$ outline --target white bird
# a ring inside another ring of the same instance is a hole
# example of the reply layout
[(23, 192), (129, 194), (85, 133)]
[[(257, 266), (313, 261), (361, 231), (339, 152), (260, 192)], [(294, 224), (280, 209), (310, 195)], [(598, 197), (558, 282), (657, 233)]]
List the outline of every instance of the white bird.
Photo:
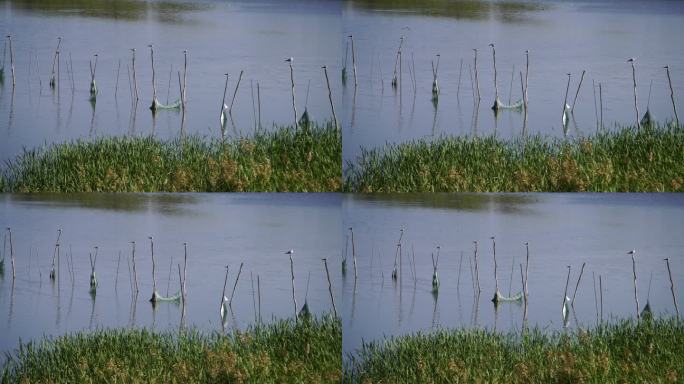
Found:
[(567, 295), (563, 304), (562, 313), (564, 323), (567, 323), (568, 319), (569, 318), (567, 318), (570, 311), (569, 302), (570, 304), (571, 300)]
[(562, 123), (564, 127), (567, 126), (568, 120), (568, 112), (571, 111), (571, 107), (566, 102), (565, 107), (565, 108), (562, 115)]

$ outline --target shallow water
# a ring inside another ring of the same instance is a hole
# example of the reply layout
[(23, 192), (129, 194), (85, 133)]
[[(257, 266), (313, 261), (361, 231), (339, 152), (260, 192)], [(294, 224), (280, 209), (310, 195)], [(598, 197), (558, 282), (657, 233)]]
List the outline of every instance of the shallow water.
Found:
[[(327, 257), (335, 296), (340, 294), (340, 196), (331, 194), (132, 194), (8, 195), (0, 196), (0, 214), (3, 226), (11, 226), (16, 265), (16, 279), (13, 283), (8, 244), (4, 275), (0, 279), (0, 350), (7, 351), (15, 348), (19, 340), (26, 341), (99, 327), (145, 327), (161, 330), (177, 330), (181, 325), (211, 331), (221, 331), (223, 327), (219, 311), (220, 298), (225, 276), (224, 265), (229, 265), (229, 280), (226, 294), (229, 298), (241, 261), (244, 265), (233, 299), (232, 311), (226, 319), (225, 329), (243, 328), (255, 322), (255, 306), (252, 293), (252, 274), (256, 292), (258, 274), (261, 293), (261, 316), (263, 321), (293, 316), (293, 310), (289, 259), (283, 252), (293, 248), (297, 304), (300, 308), (306, 300), (312, 312), (318, 314), (332, 311), (323, 259)], [(163, 295), (176, 293), (179, 288), (178, 265), (183, 259), (183, 241), (188, 243), (187, 288), (188, 298), (184, 315), (182, 305), (158, 302), (155, 311), (149, 301), (152, 291), (150, 235), (154, 237), (157, 289)], [(89, 254), (97, 244), (99, 251), (95, 270), (99, 284), (94, 298), (89, 293)], [(136, 265), (139, 289), (137, 300), (132, 300), (131, 277), (128, 263), (131, 257), (131, 241), (136, 241)], [(55, 241), (59, 227), (63, 229), (57, 279), (53, 284), (49, 278)], [(73, 260), (73, 282), (69, 270), (69, 261)], [(169, 283), (169, 268), (172, 262), (173, 268)], [(307, 298), (306, 289), (310, 272), (310, 279)]]
[[(356, 51), (358, 87), (354, 88), (350, 52), (348, 56), (348, 83), (343, 90), (342, 113), (345, 161), (352, 159), (360, 153), (359, 147), (374, 148), (384, 144), (445, 135), (496, 135), (503, 138), (512, 138), (527, 134), (539, 134), (557, 137), (587, 135), (596, 132), (600, 107), (595, 107), (592, 81), (596, 84), (596, 104), (600, 104), (598, 86), (601, 82), (603, 105), (603, 125), (612, 130), (615, 124), (635, 124), (631, 65), (625, 60), (635, 56), (640, 116), (649, 108), (655, 119), (662, 122), (675, 119), (664, 65), (670, 65), (678, 111), (683, 110), (684, 76), (684, 46), (678, 43), (678, 37), (684, 35), (684, 3), (672, 1), (500, 1), (438, 0), (426, 2), (349, 0), (344, 6), (341, 44), (344, 58), (348, 33), (353, 33)], [(529, 110), (526, 124), (522, 113), (503, 110), (495, 117), (491, 109), (495, 96), (492, 51), (488, 43), (496, 45), (497, 82), (501, 101), (508, 104), (521, 98), (520, 71), (525, 72), (525, 49), (530, 51), (529, 93)], [(568, 104), (572, 105), (583, 69), (585, 74), (572, 119), (565, 130), (560, 120), (569, 72), (571, 76)], [(478, 49), (478, 75), (481, 98), (479, 108), (475, 108), (469, 66), (474, 68), (474, 48)], [(403, 79), (395, 92), (391, 82), (401, 35), (405, 37), (401, 60)], [(433, 106), (431, 61), (436, 61), (436, 54), (441, 54), (438, 75), (440, 95), (438, 104)], [(648, 97), (651, 79), (653, 83), (649, 104)], [(417, 84), (414, 92), (413, 71)]]
[[(639, 303), (642, 309), (648, 301), (655, 315), (675, 314), (664, 257), (669, 257), (678, 299), (684, 295), (684, 257), (681, 252), (684, 244), (681, 234), (684, 229), (684, 196), (677, 194), (412, 194), (406, 195), (347, 195), (342, 199), (344, 227), (353, 226), (357, 258), (358, 280), (354, 279), (351, 242), (347, 246), (348, 268), (342, 284), (343, 351), (346, 355), (366, 341), (440, 328), (484, 327), (504, 331), (517, 331), (523, 327), (524, 306), (513, 303), (501, 303), (496, 311), (491, 301), (495, 288), (491, 235), (496, 237), (499, 289), (506, 297), (521, 291), (520, 263), (524, 263), (526, 241), (530, 248), (528, 325), (548, 329), (563, 329), (561, 306), (567, 275), (567, 265), (572, 266), (568, 295), (572, 297), (582, 264), (586, 262), (568, 327), (592, 327), (597, 321), (597, 301), (594, 297), (594, 274), (598, 292), (600, 275), (603, 288), (603, 319), (635, 317), (635, 310), (631, 257), (625, 253), (636, 248)], [(481, 290), (479, 303), (475, 305), (472, 274), (473, 241), (479, 241), (478, 267)], [(431, 253), (436, 255), (436, 246), (441, 246), (437, 272), (441, 283), (437, 296), (432, 295), (432, 271)], [(391, 277), (401, 227), (404, 231), (402, 242), (402, 259), (397, 259), (399, 278), (395, 283)], [(412, 253), (415, 252), (415, 283), (411, 267)], [(647, 292), (651, 272), (653, 276), (650, 297)], [(511, 285), (511, 264), (515, 266)]]
[[(283, 59), (294, 56), (297, 109), (299, 115), (306, 109), (317, 120), (329, 119), (331, 115), (322, 65), (327, 65), (331, 74), (339, 73), (340, 2), (325, 0), (294, 0), (286, 2), (272, 0), (219, 2), (147, 1), (128, 0), (124, 2), (98, 2), (0, 1), (0, 32), (12, 35), (16, 73), (16, 87), (13, 93), (8, 56), (4, 85), (0, 86), (0, 160), (4, 161), (21, 153), (23, 147), (32, 148), (42, 144), (102, 136), (153, 135), (163, 138), (173, 138), (185, 133), (222, 137), (219, 116), (226, 72), (230, 74), (226, 102), (230, 106), (240, 71), (244, 71), (233, 109), (233, 123), (226, 123), (225, 134), (230, 136), (251, 134), (258, 119), (258, 97), (261, 101), (261, 124), (263, 129), (293, 123), (289, 65)], [(178, 71), (183, 71), (183, 50), (188, 49), (187, 110), (184, 116), (176, 111), (159, 111), (154, 120), (149, 109), (152, 99), (151, 62), (148, 44), (154, 44), (157, 94), (160, 103), (173, 102), (179, 98)], [(59, 93), (48, 86), (58, 36), (62, 36)], [(136, 72), (139, 101), (134, 109), (129, 84), (130, 48), (136, 48)], [(99, 92), (94, 108), (89, 101), (90, 63), (95, 53), (99, 54), (96, 75)], [(340, 76), (330, 76), (331, 88), (340, 89)], [(69, 65), (73, 61), (73, 92)], [(169, 87), (170, 66), (174, 69)], [(310, 81), (310, 92), (307, 106), (306, 97)]]

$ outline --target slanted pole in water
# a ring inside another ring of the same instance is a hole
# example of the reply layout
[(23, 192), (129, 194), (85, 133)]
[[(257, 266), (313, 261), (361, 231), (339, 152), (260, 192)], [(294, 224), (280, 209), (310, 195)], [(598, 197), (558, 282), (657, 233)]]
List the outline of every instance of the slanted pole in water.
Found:
[(526, 69), (525, 78), (524, 99), (524, 105), (526, 111), (528, 107), (528, 88), (529, 68), (529, 51), (527, 50), (525, 51), (526, 57)]
[(493, 60), (494, 77), (495, 97), (495, 101), (492, 107), (493, 110), (497, 111), (499, 108), (499, 94), (498, 89), (497, 74), (496, 61), (495, 50), (495, 46), (492, 42), (488, 45), (492, 48)]
[(477, 92), (477, 100), (478, 102), (482, 99), (481, 98), (479, 83), (478, 71), (477, 62), (477, 49), (473, 49), (474, 53), (474, 66), (475, 80)]
[(351, 41), (352, 61), (354, 79), (354, 83), (355, 87), (358, 85), (357, 76), (357, 69), (355, 59), (355, 49), (353, 35), (349, 35), (349, 37)]
[(261, 111), (260, 92), (260, 85), (258, 81), (257, 80), (256, 86), (257, 84), (257, 101), (258, 121), (258, 127), (261, 128)]
[(154, 248), (153, 237), (149, 235), (148, 239), (150, 240), (151, 250), (152, 268), (153, 288), (153, 292), (150, 300), (153, 304), (156, 303), (157, 292), (156, 287), (156, 282), (155, 267), (156, 269), (154, 254)]
[(57, 79), (56, 80), (55, 72), (56, 62), (57, 64), (59, 54), (59, 50), (61, 43), (61, 37), (57, 37), (58, 41), (58, 43), (53, 60), (52, 68), (51, 73), (51, 77), (49, 83), (50, 88), (55, 88)]
[(496, 250), (496, 246), (495, 237), (493, 236), (489, 238), (492, 240), (493, 248), (494, 271), (495, 283), (495, 293), (493, 298), (492, 301), (496, 303), (498, 301), (499, 289), (498, 276), (497, 267)]
[(221, 318), (225, 317), (224, 316), (224, 310), (225, 312), (224, 304), (227, 298), (225, 296), (225, 292), (229, 270), (229, 266), (227, 265), (225, 266), (226, 272), (224, 280), (224, 284), (221, 297), (220, 306), (220, 310)]
[(439, 87), (437, 81), (438, 72), (440, 57), (442, 55), (438, 54), (436, 55), (437, 59), (437, 62), (436, 67), (434, 61), (431, 62), (432, 68), (433, 77), (432, 90), (432, 97), (433, 101), (437, 101), (437, 100), (439, 96)]
[(295, 93), (295, 84), (294, 80), (293, 63), (294, 59), (295, 58), (291, 57), (285, 60), (285, 61), (289, 63), (291, 78), (291, 86), (292, 102), (293, 110), (294, 122), (294, 126), (297, 130), (299, 128), (298, 123), (296, 106)]
[(571, 109), (571, 114), (574, 114), (574, 110), (579, 92), (583, 81), (584, 76), (586, 71), (584, 70), (583, 69), (581, 76), (578, 86), (573, 102)]
[(257, 287), (258, 305), (258, 318), (260, 322), (261, 320), (261, 301), (260, 296), (261, 298), (260, 291), (260, 277), (257, 273)]
[(600, 316), (601, 322), (603, 319), (603, 296), (602, 281), (602, 277), (603, 276), (599, 275), (599, 288), (600, 308)]
[(637, 87), (635, 71), (635, 64), (634, 66), (635, 59), (633, 58), (629, 58), (628, 61), (631, 65), (632, 69), (633, 84), (634, 104), (636, 116), (636, 125), (639, 130), (640, 128), (640, 121), (638, 108), (637, 95)]
[(332, 98), (332, 94), (327, 71), (327, 66), (324, 65), (322, 68), (324, 69), (324, 74), (326, 79), (326, 83), (328, 91), (329, 100), (336, 128), (340, 129), (339, 128), (339, 123), (337, 119), (333, 101)]
[(295, 291), (295, 281), (293, 263), (292, 255), (294, 252), (292, 251), (288, 251), (291, 269), (291, 275), (292, 295), (294, 312), (294, 316), (296, 320), (297, 318), (297, 305)]
[(237, 276), (235, 281), (234, 286), (232, 290), (231, 296), (229, 300), (229, 307), (232, 307), (232, 299), (233, 299), (237, 284), (238, 284), (239, 278), (240, 277), (242, 268), (244, 263), (242, 262), (241, 262)]
[(602, 93), (602, 83), (599, 82), (599, 100), (600, 110), (599, 108), (600, 114), (600, 127), (603, 128), (603, 112)]
[(135, 48), (131, 48), (132, 56), (132, 69), (133, 83), (134, 89), (135, 101), (139, 100), (137, 84), (136, 70), (135, 63), (135, 54), (136, 50)]
[(670, 267), (669, 258), (665, 258), (664, 260), (666, 261), (668, 272), (670, 282), (670, 286), (674, 304), (676, 313), (678, 319), (680, 316), (679, 310), (678, 308), (677, 301), (675, 293), (675, 289)]
[(666, 70), (667, 77), (670, 90), (670, 94), (674, 112), (675, 116), (675, 120), (678, 127), (679, 127), (679, 122), (674, 95), (674, 91), (672, 85), (669, 68), (669, 65), (663, 66)]
[(184, 110), (187, 101), (186, 96), (187, 75), (187, 50), (183, 50), (184, 58), (184, 64), (183, 79), (183, 83), (181, 99), (183, 107)]
[(461, 57), (460, 62), (459, 73), (457, 89), (457, 100), (461, 99), (460, 98), (460, 89), (461, 79), (463, 64), (463, 60)]
[(11, 66), (12, 82), (13, 89), (14, 88), (16, 83), (15, 74), (15, 68), (13, 58), (13, 51), (12, 44), (11, 35), (7, 35), (7, 37), (9, 44), (10, 62)]
[(132, 247), (132, 259), (133, 271), (134, 287), (134, 291), (136, 295), (139, 291), (138, 287), (137, 276), (135, 253), (135, 245), (136, 245), (135, 241), (131, 241)]
[(116, 79), (115, 88), (115, 99), (117, 98), (118, 92), (118, 86), (120, 71), (121, 61), (119, 58), (118, 62)]
[(570, 73), (567, 73), (568, 79), (564, 101), (563, 105), (562, 114), (562, 124), (564, 128), (567, 125), (569, 120), (567, 114), (568, 105), (567, 102), (567, 98), (568, 94), (571, 75)]
[(528, 282), (529, 262), (529, 243), (527, 242), (525, 243), (526, 249), (526, 259), (525, 272), (524, 287), (524, 291), (525, 301), (527, 304), (529, 291), (528, 290)]
[(183, 270), (182, 287), (182, 291), (183, 299), (185, 302), (186, 294), (187, 296), (186, 285), (186, 276), (187, 268), (187, 243), (185, 242), (183, 243), (184, 247), (184, 261)]
[(569, 265), (567, 266), (568, 272), (565, 288), (564, 291), (562, 303), (562, 310), (564, 323), (567, 317), (567, 300), (568, 302), (567, 292), (569, 281), (571, 270), (571, 266)]
[(478, 297), (481, 290), (479, 281), (478, 260), (477, 256), (478, 252), (478, 243), (477, 241), (473, 241), (474, 245), (474, 262), (475, 266), (474, 266), (476, 285), (476, 290)]
[(13, 245), (11, 229), (10, 227), (5, 228), (7, 229), (9, 237), (10, 253), (12, 268), (12, 272), (13, 282), (16, 276), (15, 263), (15, 262), (13, 250)]
[(331, 298), (331, 302), (332, 304), (335, 317), (337, 317), (336, 307), (335, 305), (334, 296), (332, 290), (332, 286), (329, 274), (329, 272), (327, 264), (327, 259), (323, 258), (324, 263), (326, 272), (326, 275), (329, 287), (329, 293)]
[(358, 277), (357, 264), (355, 252), (355, 245), (353, 229), (352, 227), (349, 227), (349, 230), (351, 234), (352, 252), (353, 261), (354, 269), (354, 273), (355, 279)]
[(636, 307), (636, 317), (639, 318), (639, 304), (637, 290), (637, 285), (636, 266), (635, 257), (636, 251), (632, 250), (627, 253), (631, 255), (633, 267), (633, 277), (634, 291), (634, 295)]
[(223, 127), (225, 120), (225, 110), (227, 109), (227, 105), (225, 104), (225, 100), (227, 89), (229, 74), (225, 72), (226, 79), (224, 87), (224, 91), (221, 105), (220, 116), (220, 122), (222, 127)]
[(231, 115), (232, 115), (232, 107), (233, 107), (237, 92), (238, 92), (239, 87), (244, 71), (242, 70), (241, 69), (234, 93), (232, 98), (231, 103), (228, 109), (228, 113)]
[(153, 95), (153, 99), (152, 103), (150, 107), (153, 113), (156, 112), (157, 108), (156, 86), (155, 76), (154, 55), (153, 45), (149, 43), (148, 47), (150, 48), (151, 58), (152, 80)]
[(571, 300), (571, 306), (574, 307), (574, 303), (577, 291), (582, 277), (584, 268), (586, 264), (587, 263), (583, 262), (579, 276), (577, 281), (576, 286), (574, 290), (573, 296)]

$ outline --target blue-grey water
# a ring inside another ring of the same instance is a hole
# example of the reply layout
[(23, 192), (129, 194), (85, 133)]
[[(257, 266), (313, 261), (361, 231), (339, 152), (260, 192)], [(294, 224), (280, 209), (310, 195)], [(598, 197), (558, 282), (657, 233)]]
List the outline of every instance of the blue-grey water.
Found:
[[(529, 299), (527, 326), (550, 330), (562, 329), (564, 325), (561, 308), (569, 264), (571, 272), (568, 294), (572, 299), (582, 264), (586, 263), (576, 296), (574, 310), (568, 318), (570, 328), (595, 326), (600, 315), (599, 275), (603, 286), (603, 317), (605, 321), (636, 316), (631, 259), (627, 252), (636, 249), (637, 284), (640, 309), (649, 303), (655, 315), (675, 315), (665, 258), (669, 258), (678, 298), (684, 296), (684, 240), (681, 235), (684, 230), (684, 196), (675, 194), (409, 194), (405, 195), (346, 195), (342, 201), (344, 228), (353, 227), (358, 276), (355, 280), (350, 237), (347, 246), (347, 270), (342, 287), (343, 351), (350, 354), (363, 343), (415, 332), (446, 328), (481, 327), (503, 331), (518, 331), (523, 327), (524, 305), (512, 303), (501, 303), (496, 311), (491, 300), (495, 291), (493, 257), (491, 236), (495, 236), (498, 266), (499, 291), (507, 297), (521, 291), (520, 265), (526, 257), (525, 241), (529, 243)], [(474, 301), (473, 278), (473, 241), (479, 241), (478, 268), (481, 291), (479, 302)], [(441, 284), (437, 296), (432, 295), (432, 254), (436, 255), (439, 245), (438, 275)], [(403, 227), (402, 258), (397, 257), (398, 280), (391, 279), (400, 232)], [(412, 269), (415, 254), (415, 281)], [(594, 277), (598, 299), (594, 296)]]
[[(505, 139), (537, 134), (554, 137), (591, 135), (596, 132), (602, 104), (604, 129), (614, 129), (616, 124), (635, 124), (632, 73), (628, 58), (636, 58), (637, 92), (640, 118), (648, 108), (656, 120), (663, 122), (675, 120), (664, 66), (669, 64), (678, 112), (684, 109), (684, 46), (677, 41), (684, 33), (684, 3), (676, 1), (485, 1), (451, 0), (424, 2), (351, 0), (344, 3), (341, 45), (345, 52), (349, 33), (354, 35), (358, 84), (354, 88), (351, 48), (347, 58), (348, 82), (343, 90), (342, 113), (344, 145), (343, 158), (350, 161), (359, 154), (361, 147), (370, 148), (422, 138), (430, 139), (444, 135), (496, 135)], [(502, 110), (496, 118), (491, 109), (495, 98), (493, 62), (490, 43), (495, 43), (499, 98), (505, 104), (521, 99), (520, 71), (525, 74), (526, 57), (524, 51), (529, 50), (529, 107), (526, 124), (523, 113)], [(569, 72), (571, 80), (567, 103), (572, 107), (581, 74), (586, 71), (573, 113), (564, 129), (561, 119)], [(438, 71), (439, 101), (435, 106), (432, 101), (432, 62), (441, 54)], [(478, 109), (474, 107), (474, 73), (474, 49), (478, 50), (478, 76), (481, 99)], [(402, 74), (396, 91), (390, 86), (395, 66)], [(401, 66), (397, 65), (397, 52), (402, 35), (405, 39), (402, 50)]]
[[(334, 296), (339, 303), (340, 277), (340, 196), (332, 194), (120, 194), (16, 195), (0, 195), (0, 220), (3, 226), (5, 272), (0, 278), (0, 350), (9, 351), (22, 341), (103, 327), (145, 327), (160, 330), (176, 330), (183, 326), (209, 331), (238, 328), (242, 329), (255, 322), (260, 289), (261, 317), (264, 322), (294, 316), (289, 259), (283, 252), (293, 249), (296, 296), (298, 308), (306, 302), (314, 314), (333, 312), (323, 259), (327, 257)], [(178, 264), (183, 264), (183, 242), (188, 243), (187, 300), (185, 308), (179, 304), (160, 302), (154, 310), (148, 301), (152, 293), (151, 251), (148, 236), (154, 236), (157, 289), (162, 295), (172, 295), (179, 290)], [(225, 326), (220, 315), (220, 302), (227, 264), (229, 273), (226, 296), (230, 297), (239, 268), (244, 263)], [(95, 297), (89, 294), (90, 253), (94, 253), (94, 246), (100, 247), (96, 263), (97, 289)], [(136, 266), (139, 291), (137, 300), (133, 300), (130, 266), (132, 259), (130, 241), (136, 241)], [(61, 227), (60, 258), (55, 261), (57, 276), (54, 282), (49, 278), (58, 231)], [(11, 228), (16, 267), (16, 280), (12, 276), (7, 227)]]
[[(317, 122), (332, 118), (322, 65), (329, 66), (331, 87), (335, 91), (335, 102), (339, 103), (340, 77), (331, 75), (339, 73), (340, 2), (334, 0), (184, 1), (149, 1), (127, 0), (114, 2), (22, 1), (0, 1), (0, 29), (3, 37), (11, 33), (16, 72), (16, 85), (13, 92), (10, 69), (9, 47), (6, 52), (4, 84), (0, 86), (0, 162), (13, 158), (24, 149), (57, 142), (106, 136), (153, 135), (166, 140), (184, 134), (196, 134), (214, 137), (245, 135), (252, 133), (260, 115), (261, 129), (272, 130), (275, 126), (293, 124), (289, 65), (283, 60), (293, 56), (298, 115), (306, 110)], [(184, 61), (183, 50), (188, 50), (187, 85), (187, 105), (185, 116), (177, 111), (160, 111), (153, 120), (149, 107), (152, 101), (151, 59), (148, 44), (154, 44), (157, 97), (162, 104), (179, 99), (178, 71), (183, 72)], [(224, 73), (230, 74), (225, 104), (230, 105), (239, 76), (244, 71), (232, 110), (232, 121), (228, 120), (222, 132), (220, 114), (225, 81)], [(94, 54), (98, 54), (96, 81), (99, 91), (94, 107), (89, 101), (90, 70), (88, 61), (94, 61)], [(49, 84), (58, 36), (62, 37), (60, 51), (58, 87), (52, 91)], [(136, 49), (136, 75), (139, 100), (135, 109), (132, 100), (131, 47)]]

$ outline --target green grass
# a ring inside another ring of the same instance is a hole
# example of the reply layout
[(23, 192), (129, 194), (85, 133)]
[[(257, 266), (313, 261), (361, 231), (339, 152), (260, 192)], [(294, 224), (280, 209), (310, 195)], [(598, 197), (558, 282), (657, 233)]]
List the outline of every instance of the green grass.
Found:
[(101, 191), (106, 192), (257, 191), (261, 192), (278, 191), (339, 191), (342, 184), (341, 133), (331, 122), (297, 130), (288, 126), (269, 132), (261, 132), (244, 138), (224, 140), (191, 136), (165, 141), (150, 137), (112, 137), (50, 145), (44, 148), (28, 150), (7, 164), (0, 177), (0, 192), (80, 192)]
[(522, 334), (501, 334), (483, 330), (463, 330), (445, 331), (394, 338), (382, 343), (366, 344), (346, 362), (343, 382), (376, 383), (490, 382), (511, 383), (570, 383), (593, 382), (597, 383), (620, 382), (638, 383), (643, 382), (681, 382), (684, 378), (684, 322), (670, 318), (638, 323), (626, 320), (587, 331), (558, 332), (551, 334), (538, 330), (528, 331)]
[(660, 126), (649, 130), (638, 130), (628, 127), (583, 138), (553, 139), (540, 136), (532, 136), (506, 141), (496, 137), (442, 137), (431, 141), (420, 140), (369, 150), (364, 149), (357, 159), (349, 163), (345, 172), (345, 190), (352, 192), (446, 192), (469, 191), (473, 192), (596, 191), (684, 191), (684, 127)]
[(327, 315), (296, 324), (290, 320), (284, 320), (268, 325), (254, 326), (242, 332), (204, 334), (192, 331), (178, 333), (156, 333), (149, 330), (100, 330), (90, 333), (78, 333), (36, 343), (21, 344), (4, 366), (1, 383), (216, 383), (221, 382), (296, 383), (339, 382), (341, 378), (341, 319)]

